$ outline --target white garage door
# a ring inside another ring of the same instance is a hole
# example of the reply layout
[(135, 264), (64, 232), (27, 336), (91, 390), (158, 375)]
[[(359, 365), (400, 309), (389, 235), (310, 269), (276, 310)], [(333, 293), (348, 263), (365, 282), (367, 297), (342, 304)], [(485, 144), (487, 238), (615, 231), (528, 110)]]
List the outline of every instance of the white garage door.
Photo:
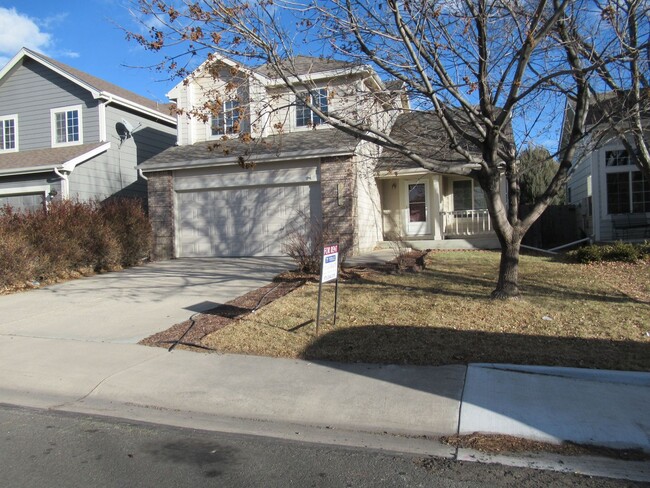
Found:
[(313, 209), (319, 209), (318, 200), (317, 184), (297, 184), (291, 185), (257, 187), (181, 192), (177, 193), (177, 221), (179, 232), (179, 249), (181, 257), (230, 256), (278, 256), (283, 255), (282, 247), (286, 233), (301, 213), (309, 217)]

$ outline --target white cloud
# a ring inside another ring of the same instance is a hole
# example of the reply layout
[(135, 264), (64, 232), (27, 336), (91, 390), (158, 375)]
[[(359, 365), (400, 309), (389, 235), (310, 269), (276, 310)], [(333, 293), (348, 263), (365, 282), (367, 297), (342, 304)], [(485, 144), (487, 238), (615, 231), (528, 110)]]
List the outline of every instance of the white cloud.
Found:
[(15, 8), (6, 8), (0, 7), (0, 64), (4, 65), (13, 56), (23, 47), (27, 47), (34, 50), (43, 52), (51, 46), (53, 41), (51, 34), (42, 31), (37, 23), (38, 21), (18, 12)]

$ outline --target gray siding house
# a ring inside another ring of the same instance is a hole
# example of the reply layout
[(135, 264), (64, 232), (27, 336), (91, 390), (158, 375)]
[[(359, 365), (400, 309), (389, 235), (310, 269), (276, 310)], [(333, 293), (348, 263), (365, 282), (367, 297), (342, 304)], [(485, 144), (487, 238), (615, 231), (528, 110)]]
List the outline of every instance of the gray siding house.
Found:
[(23, 48), (0, 72), (0, 206), (9, 205), (17, 210), (42, 208), (55, 199), (77, 198), (81, 200), (102, 199), (116, 195), (146, 197), (146, 182), (139, 173), (138, 165), (176, 143), (176, 117), (170, 115), (168, 106), (153, 101), (30, 50)]

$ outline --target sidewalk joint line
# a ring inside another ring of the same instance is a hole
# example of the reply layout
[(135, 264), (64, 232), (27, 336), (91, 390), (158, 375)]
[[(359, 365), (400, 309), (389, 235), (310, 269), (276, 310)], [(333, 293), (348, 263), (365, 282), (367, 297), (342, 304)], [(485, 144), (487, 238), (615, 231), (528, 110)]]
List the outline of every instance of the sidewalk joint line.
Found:
[[(468, 363), (465, 367), (465, 373), (463, 379), (463, 384), (462, 391), (459, 404), (458, 417), (457, 423), (456, 434), (458, 437), (460, 434), (460, 428), (462, 412), (463, 405), (467, 382), (467, 378), (470, 365)], [(454, 460), (458, 460), (459, 447), (458, 444), (455, 448)]]

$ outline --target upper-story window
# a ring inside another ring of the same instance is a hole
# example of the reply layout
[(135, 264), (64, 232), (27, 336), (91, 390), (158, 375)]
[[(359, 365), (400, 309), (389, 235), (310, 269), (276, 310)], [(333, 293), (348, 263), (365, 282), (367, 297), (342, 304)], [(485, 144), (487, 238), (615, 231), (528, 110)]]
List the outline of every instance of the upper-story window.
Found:
[(221, 135), (234, 134), (238, 133), (240, 129), (240, 106), (239, 101), (231, 100), (223, 103), (222, 109), (218, 116), (213, 116), (211, 123), (211, 132), (212, 136), (217, 136)]
[(0, 152), (10, 152), (18, 150), (17, 125), (17, 115), (13, 115), (9, 116), (4, 116), (0, 117)]
[(607, 214), (636, 213), (643, 213), (650, 212), (650, 181), (646, 180), (641, 172), (632, 163), (631, 159), (626, 150), (617, 150), (613, 151), (606, 151), (605, 156), (606, 176)]
[[(301, 92), (296, 100), (296, 127), (309, 127), (318, 125), (323, 123), (325, 121), (310, 109), (307, 106), (303, 101), (305, 99), (309, 96), (309, 92)], [(328, 96), (327, 89), (323, 88), (323, 89), (312, 90), (311, 95), (311, 104), (325, 114), (328, 114)]]
[(73, 106), (54, 109), (51, 110), (52, 140), (52, 147), (79, 144), (83, 143), (82, 124), (82, 113), (81, 106)]
[(613, 151), (606, 151), (606, 167), (627, 166), (632, 164), (629, 156), (626, 150), (615, 150)]

